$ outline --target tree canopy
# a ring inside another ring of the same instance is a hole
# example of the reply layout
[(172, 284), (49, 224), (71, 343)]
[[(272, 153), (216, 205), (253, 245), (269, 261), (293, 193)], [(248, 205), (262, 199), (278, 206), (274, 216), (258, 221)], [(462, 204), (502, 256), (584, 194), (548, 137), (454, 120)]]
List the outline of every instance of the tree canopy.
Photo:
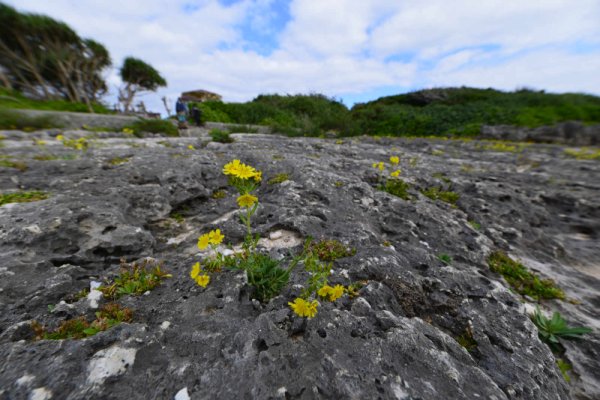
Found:
[(124, 61), (120, 71), (121, 78), (125, 84), (124, 88), (120, 90), (119, 99), (123, 105), (125, 113), (130, 111), (134, 96), (143, 91), (156, 91), (159, 87), (163, 87), (167, 85), (166, 81), (156, 69), (142, 60), (132, 57), (127, 57)]
[(63, 98), (75, 102), (84, 102), (90, 105), (108, 90), (101, 72), (112, 64), (109, 53), (103, 45), (93, 40), (80, 38), (75, 31), (66, 24), (44, 15), (29, 13), (22, 13), (7, 5), (0, 3), (0, 85), (20, 91), (30, 96), (45, 99)]

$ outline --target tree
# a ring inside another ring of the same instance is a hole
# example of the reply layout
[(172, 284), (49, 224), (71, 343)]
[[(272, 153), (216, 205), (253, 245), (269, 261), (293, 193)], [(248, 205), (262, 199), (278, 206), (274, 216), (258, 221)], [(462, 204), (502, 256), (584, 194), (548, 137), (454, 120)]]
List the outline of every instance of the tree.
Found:
[(148, 64), (141, 60), (131, 57), (127, 57), (124, 61), (123, 65), (120, 70), (121, 78), (125, 84), (124, 88), (119, 90), (119, 101), (123, 104), (124, 112), (132, 111), (131, 105), (136, 94), (145, 91), (155, 91), (160, 87), (168, 86), (166, 80), (162, 77), (158, 71)]
[(0, 84), (11, 89), (18, 90), (29, 96), (46, 99), (62, 98), (75, 102), (85, 102), (92, 112), (91, 104), (106, 92), (106, 84), (102, 76), (102, 71), (111, 65), (109, 53), (103, 45), (90, 39), (82, 39), (66, 24), (43, 15), (28, 13), (21, 13), (12, 7), (0, 3)]

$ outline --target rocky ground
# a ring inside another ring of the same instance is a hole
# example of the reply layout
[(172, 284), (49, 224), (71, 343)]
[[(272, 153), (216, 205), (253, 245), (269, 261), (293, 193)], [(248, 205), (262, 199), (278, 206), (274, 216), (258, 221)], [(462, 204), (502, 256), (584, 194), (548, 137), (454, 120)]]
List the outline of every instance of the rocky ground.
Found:
[[(600, 399), (600, 161), (570, 158), (559, 145), (530, 145), (512, 150), (480, 142), (362, 138), (335, 140), (236, 134), (234, 144), (211, 143), (203, 130), (195, 130), (190, 137), (140, 139), (106, 133), (88, 142), (89, 149), (76, 150), (55, 139), (60, 132), (2, 132), (0, 193), (37, 190), (50, 194), (46, 200), (0, 206), (0, 399), (297, 399), (324, 398), (378, 399)], [(285, 261), (300, 251), (305, 238), (336, 239), (356, 249), (356, 255), (335, 260), (331, 283), (364, 282), (358, 297), (322, 302), (314, 319), (299, 318), (286, 306), (299, 292), (307, 274), (297, 267), (284, 291), (265, 305), (253, 300), (243, 272), (227, 271), (213, 274), (205, 290), (189, 278), (190, 267), (206, 255), (196, 247), (199, 234), (218, 228), (225, 234), (225, 242), (238, 246), (245, 230), (236, 215), (235, 195), (221, 171), (224, 164), (235, 158), (257, 167), (265, 177), (257, 193), (261, 203), (252, 225), (262, 238), (260, 248)], [(122, 296), (117, 302), (133, 311), (133, 320), (82, 340), (34, 340), (32, 320), (53, 328), (68, 318), (94, 314), (99, 303), (93, 294), (75, 301), (73, 294), (118, 273), (121, 257), (130, 262), (148, 257), (161, 261), (172, 277), (142, 296)], [(565, 357), (573, 366), (570, 384), (564, 379), (548, 346), (540, 341), (527, 313), (535, 302), (511, 292), (502, 277), (489, 269), (486, 259), (493, 250), (504, 250), (544, 277), (554, 279), (566, 293), (568, 301), (546, 301), (540, 306), (548, 314), (557, 309), (571, 325), (592, 327), (595, 331), (578, 341), (565, 342)], [(387, 160), (399, 155), (403, 178), (411, 185), (409, 201), (376, 189), (377, 175), (372, 163)], [(423, 196), (418, 189), (440, 186), (461, 195), (455, 206)], [(463, 348), (458, 339), (471, 331), (475, 343)], [(268, 179), (285, 172), (290, 180), (268, 185)], [(76, 139), (90, 132), (62, 132), (66, 139)], [(442, 263), (442, 254), (452, 259)]]

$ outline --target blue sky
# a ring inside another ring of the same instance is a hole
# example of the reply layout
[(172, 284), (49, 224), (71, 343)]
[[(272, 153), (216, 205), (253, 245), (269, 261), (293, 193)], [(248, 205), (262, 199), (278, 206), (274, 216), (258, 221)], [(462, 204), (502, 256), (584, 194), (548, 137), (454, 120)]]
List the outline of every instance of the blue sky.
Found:
[(116, 3), (99, 0), (4, 0), (22, 11), (42, 13), (64, 21), (73, 27), (81, 36), (93, 38), (106, 45), (112, 55), (114, 67), (105, 73), (112, 91), (106, 101), (114, 103), (119, 84), (118, 68), (126, 56), (131, 55), (147, 61), (165, 76), (170, 86), (141, 98), (150, 109), (165, 112), (160, 99), (164, 95), (172, 102), (184, 90), (205, 89), (220, 93), (226, 101), (247, 101), (262, 93), (320, 93), (343, 100), (347, 105), (417, 89), (445, 86), (491, 87), (506, 90), (527, 87), (555, 92), (582, 92), (600, 94), (600, 0), (453, 0), (256, 0), (126, 0)]

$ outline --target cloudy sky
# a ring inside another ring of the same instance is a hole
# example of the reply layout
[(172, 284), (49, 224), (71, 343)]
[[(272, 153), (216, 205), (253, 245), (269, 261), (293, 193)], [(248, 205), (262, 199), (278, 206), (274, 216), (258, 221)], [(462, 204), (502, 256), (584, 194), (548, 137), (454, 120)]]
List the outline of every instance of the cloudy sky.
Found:
[(142, 98), (150, 109), (165, 112), (159, 100), (162, 95), (174, 100), (182, 90), (204, 89), (220, 93), (226, 101), (247, 101), (262, 93), (290, 94), (316, 92), (340, 99), (348, 105), (421, 88), (462, 85), (510, 90), (523, 86), (555, 92), (582, 92), (600, 94), (600, 0), (238, 0), (123, 0), (118, 2), (101, 0), (2, 0), (22, 11), (46, 14), (66, 22), (82, 36), (92, 38), (104, 44), (110, 51), (115, 68), (106, 74), (113, 94), (106, 99), (113, 102), (119, 84), (118, 69), (126, 55), (141, 58), (159, 70), (168, 81), (168, 87)]

